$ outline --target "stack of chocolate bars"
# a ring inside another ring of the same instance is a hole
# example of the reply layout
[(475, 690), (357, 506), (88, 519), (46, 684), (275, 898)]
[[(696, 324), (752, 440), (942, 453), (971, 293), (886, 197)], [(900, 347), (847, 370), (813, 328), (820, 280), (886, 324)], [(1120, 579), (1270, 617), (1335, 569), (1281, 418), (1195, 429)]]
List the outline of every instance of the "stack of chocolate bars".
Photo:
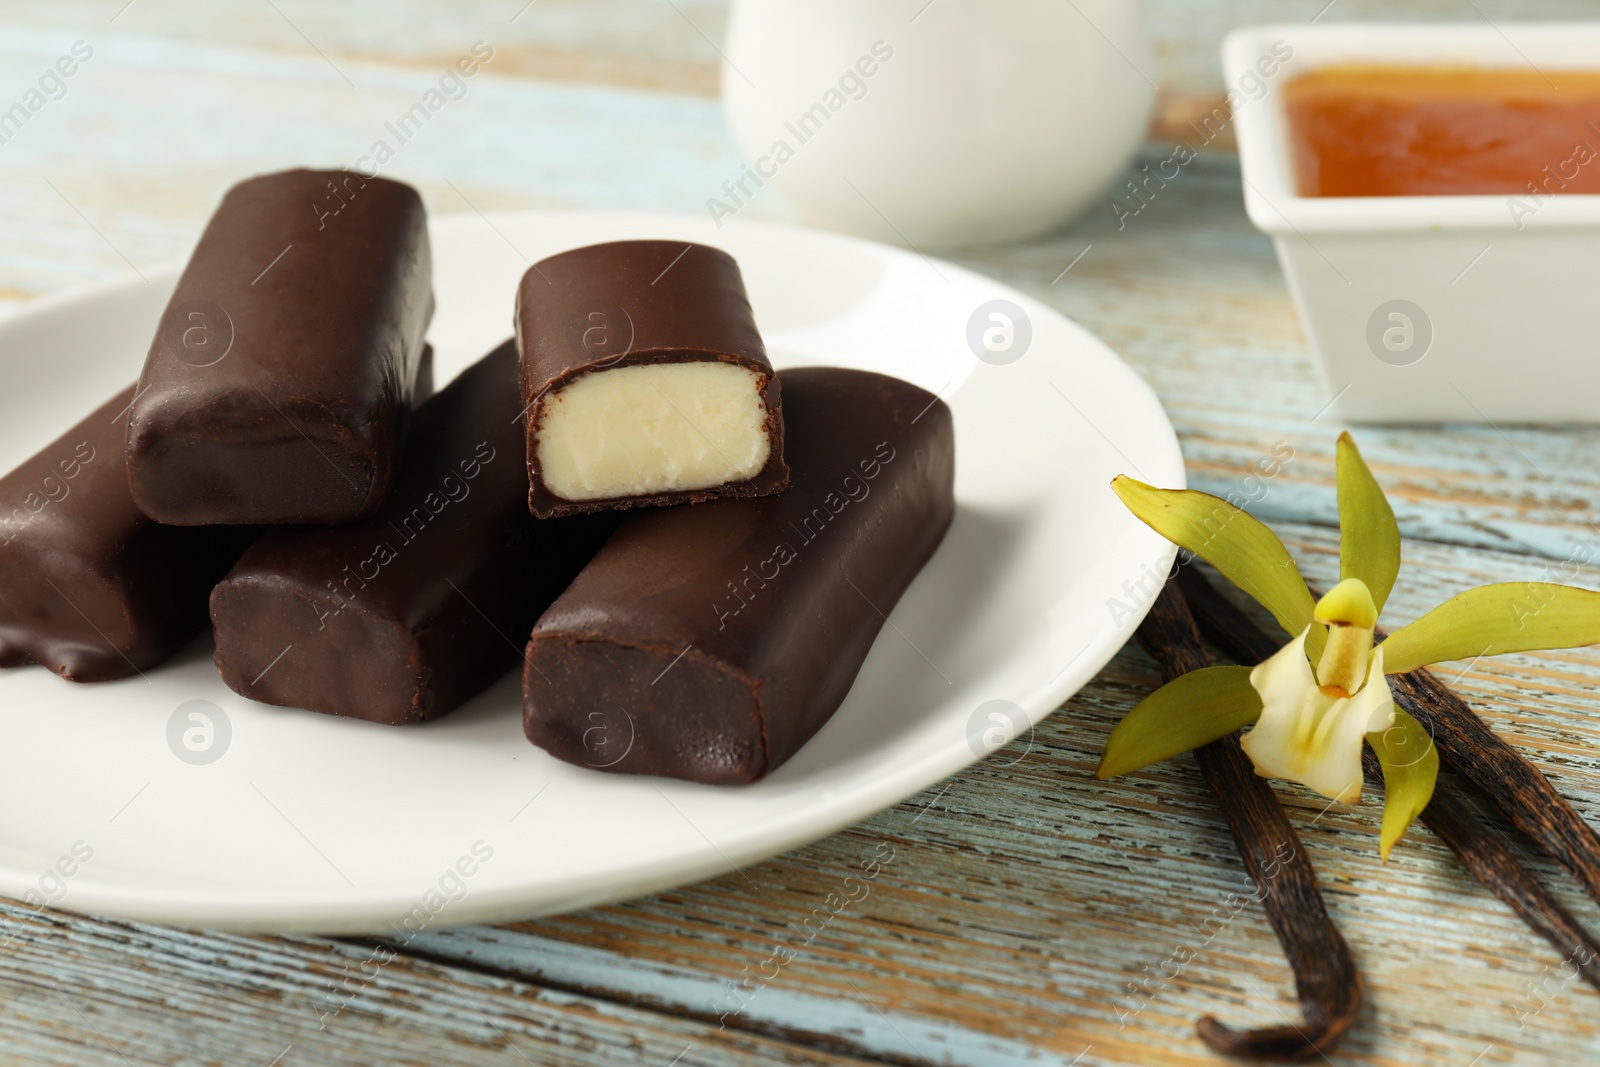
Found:
[(40, 663), (72, 682), (108, 681), (153, 670), (211, 623), (222, 680), (250, 699), (390, 724), (419, 723), (457, 708), (521, 662), (527, 738), (561, 759), (598, 769), (732, 784), (760, 779), (795, 753), (841, 705), (887, 614), (940, 543), (953, 515), (954, 440), (950, 409), (926, 390), (880, 374), (820, 367), (773, 372), (735, 260), (719, 249), (680, 241), (630, 240), (563, 251), (532, 266), (515, 294), (514, 335), (435, 394), (427, 332), (434, 306), (425, 209), (410, 186), (340, 171), (296, 170), (245, 180), (223, 197), (164, 311), (139, 379), (0, 481), (0, 667)]

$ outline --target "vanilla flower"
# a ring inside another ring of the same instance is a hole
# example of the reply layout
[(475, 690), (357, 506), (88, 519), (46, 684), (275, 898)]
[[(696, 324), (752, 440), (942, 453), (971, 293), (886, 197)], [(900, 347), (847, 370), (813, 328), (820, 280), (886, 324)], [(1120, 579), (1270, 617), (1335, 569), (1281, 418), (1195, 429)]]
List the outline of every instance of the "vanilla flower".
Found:
[(1507, 583), (1477, 587), (1457, 595), (1374, 645), (1378, 619), (1400, 568), (1400, 538), (1392, 510), (1348, 433), (1339, 437), (1337, 457), (1341, 581), (1319, 601), (1314, 599), (1287, 549), (1263, 523), (1224, 500), (1191, 490), (1161, 490), (1121, 475), (1112, 486), (1132, 512), (1160, 534), (1207, 562), (1269, 611), (1292, 640), (1265, 662), (1251, 667), (1217, 666), (1189, 672), (1143, 700), (1111, 733), (1097, 774), (1109, 778), (1202, 746), (1250, 726), (1240, 742), (1259, 775), (1297, 782), (1333, 800), (1351, 803), (1361, 798), (1363, 744), (1372, 746), (1384, 771), (1385, 809), (1380, 845), (1384, 857), (1431, 798), (1438, 771), (1438, 756), (1420, 723), (1395, 706), (1385, 675), (1406, 673), (1439, 661), (1600, 643), (1600, 592), (1546, 583)]
[(1249, 680), (1263, 706), (1255, 726), (1240, 741), (1260, 775), (1298, 782), (1331, 799), (1353, 804), (1361, 796), (1363, 779), (1361, 753), (1366, 734), (1389, 729), (1394, 723), (1394, 702), (1383, 674), (1383, 650), (1371, 648), (1376, 612), (1369, 592), (1359, 579), (1346, 579), (1318, 603), (1314, 625), (1328, 624), (1330, 632), (1316, 675), (1311, 670), (1304, 647), (1310, 627), (1250, 673)]

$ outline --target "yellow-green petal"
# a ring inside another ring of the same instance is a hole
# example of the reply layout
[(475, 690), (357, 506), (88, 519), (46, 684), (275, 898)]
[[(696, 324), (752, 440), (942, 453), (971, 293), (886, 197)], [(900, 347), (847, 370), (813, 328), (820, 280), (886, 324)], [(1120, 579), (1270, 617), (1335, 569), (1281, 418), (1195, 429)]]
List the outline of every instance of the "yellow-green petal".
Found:
[(1549, 583), (1501, 583), (1477, 587), (1455, 596), (1408, 625), (1397, 630), (1383, 642), (1386, 673), (1402, 673), (1440, 661), (1470, 659), (1513, 652), (1576, 647), (1600, 643), (1600, 592)]
[(1435, 788), (1439, 765), (1439, 757), (1432, 739), (1418, 721), (1402, 710), (1395, 708), (1393, 727), (1368, 734), (1367, 739), (1377, 755), (1384, 774), (1385, 803), (1380, 838), (1380, 854), (1385, 862), (1391, 850), (1414, 820), (1427, 807)]
[[(1161, 535), (1214, 566), (1227, 579), (1264, 606), (1288, 635), (1298, 635), (1312, 623), (1315, 602), (1288, 550), (1268, 527), (1241, 509), (1217, 497), (1196, 491), (1158, 489), (1122, 474), (1112, 481), (1113, 488), (1131, 512)], [(1319, 658), (1325, 637), (1325, 628), (1316, 625), (1307, 639), (1307, 651), (1314, 663)]]
[(1241, 666), (1213, 666), (1190, 672), (1163, 686), (1138, 704), (1111, 733), (1095, 776), (1102, 779), (1124, 774), (1192, 750), (1226, 736), (1254, 722), (1260, 716), (1262, 701), (1250, 683), (1250, 668)]
[(1400, 536), (1392, 508), (1348, 432), (1340, 434), (1337, 444), (1337, 491), (1340, 533), (1340, 579), (1358, 578), (1366, 584), (1380, 613), (1394, 585), (1400, 566)]

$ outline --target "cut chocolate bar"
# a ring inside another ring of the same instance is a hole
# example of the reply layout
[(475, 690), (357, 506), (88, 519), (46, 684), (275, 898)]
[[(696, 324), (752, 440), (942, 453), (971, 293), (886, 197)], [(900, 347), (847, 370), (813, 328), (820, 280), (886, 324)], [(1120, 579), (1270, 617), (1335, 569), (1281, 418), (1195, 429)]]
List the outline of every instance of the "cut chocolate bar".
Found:
[(293, 170), (245, 180), (228, 191), (201, 237), (158, 326), (142, 375), (127, 434), (127, 469), (136, 503), (152, 519), (176, 525), (352, 522), (375, 512), (389, 492), (400, 456), (433, 304), (429, 245), (422, 201), (410, 186), (342, 171)]
[(127, 412), (135, 394), (131, 385), (0, 481), (0, 667), (41, 664), (70, 681), (98, 682), (139, 674), (168, 658), (205, 627), (207, 594), (248, 543), (252, 531), (236, 528), (184, 528), (157, 525), (137, 508), (130, 492), (123, 459)]
[(807, 368), (782, 372), (791, 485), (782, 496), (735, 500), (633, 514), (536, 625), (527, 649), (524, 675), (525, 729), (530, 740), (561, 759), (597, 768), (723, 784), (754, 781), (781, 765), (814, 734), (843, 702), (884, 619), (940, 543), (953, 517), (954, 438), (951, 411), (930, 392), (894, 378), (856, 370)]
[(643, 240), (598, 244), (558, 254), (533, 265), (519, 285), (516, 316), (530, 479), (530, 510), (542, 517), (587, 511), (764, 495), (781, 491), (786, 483), (780, 389), (756, 326), (737, 263), (720, 249), (682, 242)]
[(217, 665), (230, 688), (251, 699), (394, 725), (439, 717), (467, 700), (516, 665), (522, 641), (541, 612), (571, 580), (616, 524), (609, 515), (540, 522), (527, 512), (514, 345), (509, 341), (467, 370), (416, 412), (407, 455), (392, 494), (378, 514), (364, 523), (327, 528), (270, 531), (253, 546), (211, 594)]

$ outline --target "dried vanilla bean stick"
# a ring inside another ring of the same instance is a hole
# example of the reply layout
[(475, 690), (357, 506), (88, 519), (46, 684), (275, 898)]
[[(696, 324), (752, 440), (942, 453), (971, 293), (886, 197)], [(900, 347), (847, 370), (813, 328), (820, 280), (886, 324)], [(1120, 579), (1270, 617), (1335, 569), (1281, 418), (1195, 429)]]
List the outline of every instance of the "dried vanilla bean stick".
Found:
[(1426, 668), (1389, 678), (1396, 702), (1417, 719), (1434, 739), (1442, 757), (1487, 796), (1515, 826), (1530, 837), (1582, 882), (1590, 897), (1600, 902), (1600, 838), (1543, 774), (1489, 728), (1463, 701)]
[[(1600, 945), (1554, 896), (1550, 894), (1516, 858), (1504, 836), (1481, 821), (1462, 797), (1440, 780), (1431, 800), (1419, 818), (1454, 851), (1471, 873), (1568, 959), (1590, 984), (1600, 990)], [(1278, 650), (1278, 644), (1192, 567), (1184, 568), (1177, 581), (1204, 633), (1236, 659), (1249, 664), (1261, 662)], [(1381, 784), (1383, 774), (1373, 751), (1364, 748), (1364, 765), (1368, 779)], [(1443, 764), (1450, 765), (1453, 759), (1440, 745)]]
[[(1346, 942), (1327, 914), (1310, 860), (1270, 785), (1256, 774), (1235, 737), (1228, 737), (1196, 749), (1195, 757), (1226, 818), (1236, 844), (1294, 974), (1304, 1020), (1296, 1025), (1239, 1031), (1209, 1016), (1200, 1019), (1196, 1030), (1207, 1045), (1223, 1055), (1262, 1060), (1309, 1060), (1330, 1054), (1356, 1018), (1362, 998), (1362, 983)], [(1159, 661), (1165, 682), (1209, 664), (1195, 623), (1179, 589), (1169, 581), (1137, 632), (1138, 641)]]

